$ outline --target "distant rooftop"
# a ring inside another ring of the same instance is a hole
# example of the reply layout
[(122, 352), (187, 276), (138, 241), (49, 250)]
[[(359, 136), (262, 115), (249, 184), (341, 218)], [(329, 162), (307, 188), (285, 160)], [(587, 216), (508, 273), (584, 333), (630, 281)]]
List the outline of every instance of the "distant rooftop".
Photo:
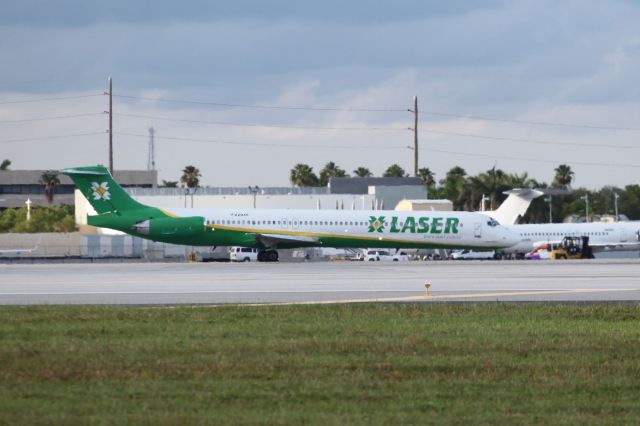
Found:
[(366, 178), (356, 177), (334, 177), (330, 179), (328, 187), (331, 194), (367, 194), (369, 186), (422, 186), (422, 180), (417, 177), (394, 178), (390, 177), (370, 177)]
[[(328, 194), (329, 192), (327, 187), (265, 187), (258, 190), (258, 195), (305, 195)], [(187, 192), (187, 188), (180, 187), (176, 188), (125, 188), (130, 195), (141, 196), (153, 195), (156, 196), (182, 196)], [(193, 194), (197, 195), (221, 195), (225, 196), (240, 195), (249, 195), (253, 192), (247, 187), (198, 187)]]
[[(0, 172), (0, 209), (23, 207), (27, 198), (31, 199), (33, 206), (48, 205), (47, 199), (44, 195), (44, 185), (40, 183), (40, 179), (47, 170), (7, 170)], [(114, 174), (117, 181), (124, 187), (141, 186), (150, 188), (157, 185), (157, 171), (137, 170), (116, 170)], [(73, 194), (75, 187), (70, 178), (58, 171), (57, 176), (60, 182), (54, 189), (54, 196), (53, 203), (57, 205), (74, 203)]]
[[(149, 171), (145, 170), (114, 170), (114, 176), (115, 180), (124, 186), (157, 186), (157, 171), (153, 170)], [(39, 185), (40, 177), (49, 170), (8, 170), (4, 171), (0, 171), (0, 185)], [(60, 185), (74, 185), (69, 177), (59, 172), (57, 175), (60, 181)]]

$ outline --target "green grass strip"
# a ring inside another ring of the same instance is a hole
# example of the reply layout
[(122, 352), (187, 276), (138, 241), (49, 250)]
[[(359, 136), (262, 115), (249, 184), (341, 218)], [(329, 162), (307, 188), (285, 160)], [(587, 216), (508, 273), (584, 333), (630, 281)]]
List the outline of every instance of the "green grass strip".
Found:
[(0, 307), (0, 423), (5, 424), (416, 424), (448, 423), (457, 424), (632, 424), (640, 420), (640, 308), (633, 305), (434, 304), (302, 306), (136, 308), (110, 307)]

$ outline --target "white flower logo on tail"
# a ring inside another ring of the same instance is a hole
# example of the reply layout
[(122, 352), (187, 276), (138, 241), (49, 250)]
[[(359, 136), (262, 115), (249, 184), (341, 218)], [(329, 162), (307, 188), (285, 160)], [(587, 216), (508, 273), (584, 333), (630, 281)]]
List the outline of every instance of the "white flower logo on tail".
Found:
[(107, 181), (100, 184), (96, 183), (98, 182), (94, 182), (93, 181), (92, 186), (93, 193), (92, 193), (94, 201), (95, 200), (110, 200), (110, 194), (108, 185)]

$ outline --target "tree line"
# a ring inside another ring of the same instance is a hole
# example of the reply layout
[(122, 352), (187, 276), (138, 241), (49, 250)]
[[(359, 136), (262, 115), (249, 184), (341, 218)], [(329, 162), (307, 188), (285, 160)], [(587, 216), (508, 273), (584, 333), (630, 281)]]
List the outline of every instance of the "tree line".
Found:
[[(508, 173), (495, 167), (475, 175), (469, 175), (463, 167), (455, 166), (448, 171), (443, 179), (437, 180), (434, 173), (427, 167), (420, 168), (417, 173), (430, 199), (447, 199), (452, 201), (454, 210), (478, 211), (482, 209), (481, 203), (486, 202), (486, 209), (495, 209), (508, 197), (502, 192), (515, 188), (549, 189), (566, 189), (566, 194), (540, 197), (533, 201), (521, 223), (561, 222), (569, 216), (586, 217), (584, 196), (589, 196), (589, 215), (614, 215), (617, 197), (618, 212), (634, 220), (640, 220), (640, 185), (628, 185), (623, 188), (607, 186), (595, 191), (590, 191), (584, 188), (571, 188), (575, 174), (569, 165), (561, 164), (555, 168), (553, 180), (549, 183), (529, 177), (528, 173)], [(316, 175), (311, 165), (298, 163), (290, 170), (289, 177), (291, 184), (298, 187), (327, 186), (331, 177), (350, 177), (349, 173), (333, 161), (329, 161)], [(179, 182), (187, 188), (198, 188), (201, 174), (197, 167), (190, 165), (183, 169), (180, 181), (164, 181), (162, 186), (177, 187)], [(382, 177), (409, 177), (408, 173), (400, 166), (394, 163), (382, 173)], [(352, 171), (352, 176), (364, 178), (375, 176), (368, 167), (360, 166)]]
[(54, 232), (74, 232), (76, 228), (74, 210), (74, 206), (69, 205), (57, 206), (32, 207), (30, 220), (27, 220), (27, 206), (15, 209), (6, 209), (0, 212), (0, 233), (14, 232), (19, 233)]
[[(500, 169), (495, 168), (470, 176), (463, 167), (455, 166), (448, 171), (443, 179), (436, 180), (435, 175), (429, 168), (419, 168), (418, 174), (430, 199), (447, 199), (452, 201), (454, 210), (478, 211), (482, 209), (481, 203), (486, 200), (486, 209), (496, 208), (507, 198), (502, 192), (515, 188), (545, 189), (550, 188), (568, 190), (566, 194), (540, 197), (534, 200), (523, 219), (523, 223), (539, 223), (552, 221), (559, 222), (570, 216), (586, 216), (585, 205), (585, 197), (589, 198), (590, 215), (614, 215), (617, 200), (618, 212), (634, 220), (640, 220), (640, 185), (634, 184), (623, 187), (606, 186), (594, 191), (571, 187), (575, 174), (569, 165), (562, 164), (554, 169), (555, 174), (553, 180), (549, 183), (530, 178), (527, 173), (507, 173)], [(348, 172), (330, 160), (317, 175), (309, 164), (297, 163), (290, 171), (289, 178), (292, 185), (300, 187), (319, 186), (327, 186), (331, 177), (350, 177)], [(178, 187), (179, 183), (188, 188), (199, 188), (201, 173), (197, 167), (189, 165), (184, 167), (179, 181), (162, 181), (161, 187)], [(56, 172), (45, 171), (39, 181), (44, 187), (44, 192), (50, 204), (53, 200), (55, 186), (60, 183)], [(382, 177), (409, 177), (408, 173), (398, 164), (392, 164), (383, 172)], [(354, 177), (373, 177), (374, 175), (369, 168), (361, 166), (352, 171)], [(0, 165), (0, 170), (8, 170), (11, 164), (11, 160), (4, 160)]]
[[(546, 189), (550, 188), (567, 190), (565, 194), (539, 197), (532, 202), (521, 223), (560, 222), (570, 216), (586, 217), (584, 196), (589, 196), (589, 215), (614, 215), (617, 197), (618, 212), (634, 220), (640, 219), (640, 186), (635, 184), (622, 187), (607, 186), (595, 191), (590, 191), (584, 188), (571, 188), (575, 174), (569, 165), (562, 164), (554, 169), (554, 179), (549, 183), (529, 177), (528, 173), (507, 173), (500, 169), (495, 168), (470, 176), (463, 167), (455, 166), (448, 171), (443, 179), (436, 180), (435, 175), (429, 168), (419, 168), (418, 175), (425, 187), (429, 199), (447, 199), (452, 201), (454, 210), (476, 211), (482, 209), (481, 203), (486, 201), (485, 209), (496, 209), (507, 197), (503, 192), (515, 188)], [(311, 166), (301, 163), (295, 165), (290, 172), (290, 183), (295, 186), (326, 186), (331, 177), (349, 177), (348, 173), (331, 160), (316, 175)], [(392, 164), (383, 172), (382, 177), (409, 177), (408, 173), (397, 164)], [(373, 173), (367, 167), (359, 167), (353, 170), (353, 177), (373, 177)]]

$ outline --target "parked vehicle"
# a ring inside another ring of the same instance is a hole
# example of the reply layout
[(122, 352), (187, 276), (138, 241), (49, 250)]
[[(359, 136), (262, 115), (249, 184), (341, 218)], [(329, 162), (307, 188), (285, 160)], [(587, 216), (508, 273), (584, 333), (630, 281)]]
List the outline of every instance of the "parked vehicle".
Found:
[(462, 250), (455, 250), (451, 252), (449, 258), (455, 260), (478, 260), (495, 259), (495, 251), (475, 251), (468, 249)]
[(552, 251), (550, 255), (551, 259), (555, 260), (578, 259), (594, 259), (592, 248), (589, 244), (589, 236), (565, 236), (558, 247)]
[(532, 260), (551, 259), (551, 251), (555, 249), (552, 244), (542, 244), (524, 255), (524, 259), (528, 260)]
[(230, 260), (236, 262), (242, 262), (257, 261), (258, 257), (258, 249), (254, 248), (242, 247), (231, 247), (229, 250), (230, 256)]
[(409, 261), (410, 259), (407, 253), (403, 251), (399, 251), (394, 254), (386, 250), (367, 250), (364, 260), (367, 261)]
[(393, 260), (393, 257), (389, 251), (385, 250), (368, 250), (366, 253), (364, 261), (389, 261)]
[(410, 259), (409, 255), (405, 252), (402, 251), (395, 253), (392, 260), (395, 261), (409, 261)]

